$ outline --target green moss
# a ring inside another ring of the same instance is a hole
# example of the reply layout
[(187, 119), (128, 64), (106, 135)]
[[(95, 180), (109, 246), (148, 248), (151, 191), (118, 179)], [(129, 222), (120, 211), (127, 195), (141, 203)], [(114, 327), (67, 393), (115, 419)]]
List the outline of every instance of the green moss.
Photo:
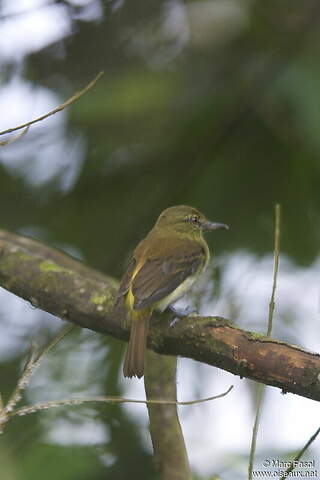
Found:
[(44, 260), (46, 261), (41, 262), (39, 266), (39, 269), (43, 272), (68, 272), (68, 270), (64, 268), (49, 260)]
[(268, 340), (268, 338), (263, 335), (262, 334), (250, 331), (251, 332), (247, 331), (246, 334), (247, 338), (250, 340), (256, 341), (257, 340)]
[(103, 305), (107, 302), (108, 298), (108, 296), (104, 293), (95, 293), (90, 297), (91, 302), (97, 305)]
[(30, 261), (31, 259), (30, 255), (20, 251), (13, 251), (13, 250), (1, 257), (1, 263), (0, 270), (6, 271), (10, 271), (12, 270), (18, 265), (23, 262)]
[(23, 252), (17, 252), (14, 254), (18, 256), (20, 261), (30, 261), (30, 255)]

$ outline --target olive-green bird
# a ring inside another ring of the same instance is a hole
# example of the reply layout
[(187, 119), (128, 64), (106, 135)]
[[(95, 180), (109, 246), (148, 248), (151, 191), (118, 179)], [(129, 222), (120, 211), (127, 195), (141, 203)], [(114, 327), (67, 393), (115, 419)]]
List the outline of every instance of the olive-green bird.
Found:
[(124, 301), (127, 310), (131, 318), (131, 328), (130, 337), (125, 359), (123, 371), (125, 377), (142, 377), (144, 373), (144, 359), (149, 320), (154, 309), (162, 311), (169, 307), (176, 313), (178, 312), (172, 306), (192, 285), (199, 277), (207, 265), (210, 257), (209, 248), (203, 236), (203, 231), (229, 227), (225, 224), (209, 222), (197, 209), (183, 205), (168, 208), (162, 212), (153, 228), (134, 250), (131, 261), (121, 283), (116, 301), (115, 306)]

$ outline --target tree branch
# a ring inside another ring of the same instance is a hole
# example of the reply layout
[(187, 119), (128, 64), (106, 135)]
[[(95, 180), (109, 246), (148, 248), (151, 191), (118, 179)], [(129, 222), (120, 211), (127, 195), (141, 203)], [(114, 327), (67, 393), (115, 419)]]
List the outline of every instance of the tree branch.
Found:
[[(185, 356), (221, 368), (237, 375), (245, 377), (315, 400), (320, 400), (320, 355), (286, 343), (238, 328), (229, 321), (220, 317), (189, 317), (169, 328), (168, 314), (153, 317), (148, 340), (148, 347), (159, 353)], [(124, 315), (112, 315), (112, 307), (118, 284), (115, 280), (96, 271), (76, 260), (35, 240), (0, 230), (0, 285), (36, 306), (57, 316), (86, 328), (104, 333), (122, 340), (129, 340), (129, 322)]]
[[(160, 479), (165, 480), (191, 480), (191, 473), (188, 460), (186, 448), (177, 410), (177, 404), (169, 405), (156, 405), (149, 403), (147, 405), (150, 423), (150, 432), (153, 446), (155, 463), (160, 475)], [(148, 400), (155, 398), (163, 397), (177, 402), (177, 393), (176, 374), (177, 360), (175, 357), (161, 356), (149, 350), (147, 354), (146, 368), (144, 380), (146, 395)]]
[(60, 105), (59, 105), (52, 110), (43, 115), (32, 120), (17, 126), (0, 131), (0, 136), (3, 135), (8, 134), (21, 129), (24, 129), (22, 134), (17, 136), (11, 141), (5, 141), (0, 143), (0, 145), (7, 145), (13, 141), (15, 141), (28, 131), (29, 127), (35, 123), (39, 122), (60, 111), (61, 111), (76, 101), (91, 89), (101, 77), (105, 73), (101, 70), (92, 81), (88, 84), (81, 90), (77, 92)]

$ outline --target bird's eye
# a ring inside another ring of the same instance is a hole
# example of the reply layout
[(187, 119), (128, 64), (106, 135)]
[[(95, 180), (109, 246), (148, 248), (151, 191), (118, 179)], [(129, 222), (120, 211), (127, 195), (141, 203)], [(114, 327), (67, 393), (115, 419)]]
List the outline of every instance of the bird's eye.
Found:
[(190, 220), (190, 222), (194, 223), (198, 223), (199, 219), (196, 215), (192, 215), (189, 220)]

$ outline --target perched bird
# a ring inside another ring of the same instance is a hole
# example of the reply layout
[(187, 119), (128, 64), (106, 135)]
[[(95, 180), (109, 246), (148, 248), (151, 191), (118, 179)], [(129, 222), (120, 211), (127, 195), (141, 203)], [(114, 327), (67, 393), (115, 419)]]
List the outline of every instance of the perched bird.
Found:
[(203, 237), (203, 231), (229, 227), (225, 224), (209, 222), (199, 211), (192, 207), (183, 205), (168, 208), (162, 212), (153, 228), (134, 250), (131, 261), (121, 283), (114, 307), (123, 301), (131, 319), (131, 332), (123, 369), (124, 377), (142, 377), (144, 373), (144, 360), (149, 320), (154, 309), (162, 311), (169, 307), (177, 314), (177, 310), (171, 307), (192, 285), (199, 277), (208, 263), (210, 256), (208, 245)]

